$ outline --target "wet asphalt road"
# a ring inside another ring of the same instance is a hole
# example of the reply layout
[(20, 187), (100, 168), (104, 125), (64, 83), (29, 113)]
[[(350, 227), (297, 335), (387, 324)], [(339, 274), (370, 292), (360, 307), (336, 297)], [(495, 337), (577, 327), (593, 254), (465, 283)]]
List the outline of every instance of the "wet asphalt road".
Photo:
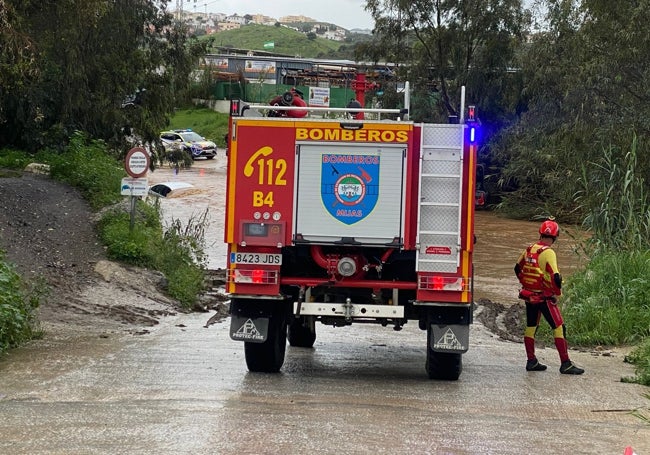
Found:
[(527, 373), (523, 367), (523, 345), (497, 340), (479, 324), (472, 325), (471, 348), (464, 358), (464, 371), (458, 382), (428, 381), (424, 370), (425, 336), (414, 324), (408, 324), (402, 332), (376, 326), (355, 325), (352, 329), (317, 326), (318, 338), (314, 349), (287, 348), (287, 358), (281, 374), (253, 374), (246, 371), (242, 344), (228, 339), (228, 320), (205, 328), (209, 314), (171, 316), (146, 336), (120, 335), (44, 339), (14, 351), (0, 362), (0, 454), (496, 454), (621, 454), (629, 444), (641, 455), (650, 453), (650, 425), (631, 415), (629, 410), (648, 406), (648, 388), (619, 382), (620, 377), (633, 373), (620, 354), (607, 357), (572, 351), (572, 357), (588, 371), (581, 377), (559, 375), (555, 349), (541, 349), (538, 356), (551, 367), (545, 372)]
[[(282, 373), (269, 375), (247, 373), (242, 344), (229, 339), (227, 321), (204, 328), (211, 314), (169, 316), (147, 335), (65, 335), (58, 331), (0, 358), (0, 454), (308, 454), (593, 454), (622, 455), (626, 446), (633, 446), (638, 455), (650, 454), (650, 425), (630, 414), (633, 409), (648, 409), (650, 388), (620, 382), (620, 378), (634, 374), (619, 350), (608, 356), (571, 351), (572, 358), (587, 369), (583, 377), (560, 376), (555, 348), (538, 349), (538, 357), (550, 366), (547, 372), (526, 373), (523, 344), (501, 341), (476, 322), (471, 329), (469, 352), (464, 357), (464, 370), (458, 382), (428, 381), (425, 372), (425, 336), (412, 321), (400, 332), (372, 325), (335, 328), (318, 325), (315, 349), (288, 348)], [(491, 214), (477, 214), (476, 295), (507, 303), (516, 302), (517, 284), (512, 275), (513, 260), (535, 231), (537, 224), (499, 219)], [(164, 201), (168, 215), (185, 219), (210, 207), (213, 222), (207, 234), (216, 241), (207, 246), (214, 268), (222, 266), (223, 250), (222, 233), (225, 157), (199, 162), (190, 170), (177, 174), (163, 168), (150, 175), (151, 183), (179, 180), (195, 184), (194, 192)], [(562, 265), (570, 266), (569, 244), (566, 251), (559, 250)]]

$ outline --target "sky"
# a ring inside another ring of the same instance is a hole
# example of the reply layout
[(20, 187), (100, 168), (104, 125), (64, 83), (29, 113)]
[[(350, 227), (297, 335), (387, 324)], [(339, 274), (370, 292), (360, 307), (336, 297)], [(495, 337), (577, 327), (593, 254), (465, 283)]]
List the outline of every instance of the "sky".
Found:
[[(364, 10), (365, 0), (305, 0), (301, 1), (291, 0), (183, 0), (183, 10), (190, 12), (207, 12), (244, 15), (249, 14), (263, 14), (278, 19), (283, 16), (292, 15), (302, 15), (310, 17), (320, 22), (332, 23), (347, 29), (359, 28), (372, 30), (374, 23), (369, 13)], [(176, 8), (177, 0), (170, 0), (168, 8), (172, 10)]]

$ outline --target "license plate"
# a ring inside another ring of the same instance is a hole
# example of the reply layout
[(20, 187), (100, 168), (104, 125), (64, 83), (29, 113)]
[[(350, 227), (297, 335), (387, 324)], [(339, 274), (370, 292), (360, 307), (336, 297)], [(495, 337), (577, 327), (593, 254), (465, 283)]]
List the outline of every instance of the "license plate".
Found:
[(243, 253), (245, 252), (237, 253), (230, 253), (230, 264), (248, 264), (271, 265), (282, 265), (282, 254), (249, 253)]

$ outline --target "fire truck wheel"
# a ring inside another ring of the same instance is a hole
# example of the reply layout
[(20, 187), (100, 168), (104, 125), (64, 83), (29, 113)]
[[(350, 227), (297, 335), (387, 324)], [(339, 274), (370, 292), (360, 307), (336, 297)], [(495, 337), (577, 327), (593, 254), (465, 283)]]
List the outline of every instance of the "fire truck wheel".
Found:
[(313, 347), (316, 337), (315, 321), (313, 317), (309, 317), (301, 316), (303, 317), (291, 319), (288, 329), (288, 338), (290, 346), (297, 347), (309, 348)]
[(426, 369), (429, 379), (450, 380), (458, 380), (459, 377), (462, 371), (462, 354), (452, 353), (443, 353), (432, 351), (429, 347), (427, 349)]
[(278, 315), (269, 318), (269, 323), (267, 340), (263, 343), (257, 343), (245, 342), (244, 345), (246, 364), (250, 372), (256, 372), (275, 373), (279, 371), (284, 362), (286, 347), (287, 325), (286, 321), (283, 315)]

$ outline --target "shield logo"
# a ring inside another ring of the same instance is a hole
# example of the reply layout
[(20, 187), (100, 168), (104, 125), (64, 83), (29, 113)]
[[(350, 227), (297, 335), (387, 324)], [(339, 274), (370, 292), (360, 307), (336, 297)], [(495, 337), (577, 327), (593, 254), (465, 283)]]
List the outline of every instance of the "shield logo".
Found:
[(380, 157), (376, 155), (330, 155), (322, 155), (321, 178), (321, 199), (326, 209), (335, 219), (349, 225), (359, 222), (369, 215), (375, 207), (378, 199), (379, 183)]

